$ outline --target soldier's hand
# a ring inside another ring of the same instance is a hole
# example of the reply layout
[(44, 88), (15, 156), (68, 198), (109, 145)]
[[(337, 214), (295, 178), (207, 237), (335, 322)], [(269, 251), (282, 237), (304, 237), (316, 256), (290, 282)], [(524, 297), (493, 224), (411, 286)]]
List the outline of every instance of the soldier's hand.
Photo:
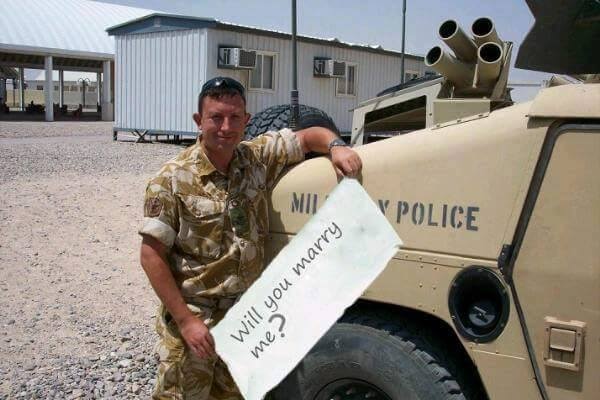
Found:
[(338, 175), (343, 175), (349, 177), (355, 177), (359, 175), (362, 168), (362, 161), (356, 152), (349, 147), (341, 146), (335, 146), (331, 148), (331, 160)]
[(192, 315), (184, 319), (179, 325), (179, 329), (183, 338), (190, 349), (194, 354), (201, 358), (208, 358), (215, 355), (215, 349), (214, 340), (207, 326), (196, 316)]

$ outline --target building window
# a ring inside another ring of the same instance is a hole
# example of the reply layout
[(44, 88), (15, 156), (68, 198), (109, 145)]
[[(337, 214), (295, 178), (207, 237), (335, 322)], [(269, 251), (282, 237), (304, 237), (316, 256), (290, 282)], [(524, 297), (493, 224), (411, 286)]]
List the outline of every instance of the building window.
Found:
[(231, 56), (231, 53), (232, 49), (228, 48), (224, 48), (226, 49), (220, 49), (219, 56), (222, 57), (219, 61), (222, 65), (226, 66), (231, 64), (230, 60)]
[(337, 96), (356, 96), (356, 76), (357, 64), (352, 64), (346, 63), (346, 72), (345, 77), (341, 78), (337, 78), (336, 91)]
[(269, 53), (270, 54), (265, 53), (263, 54), (257, 54), (256, 59), (256, 67), (249, 72), (249, 89), (274, 91), (275, 73), (275, 54)]
[(43, 85), (37, 85), (36, 88), (36, 90), (42, 90), (44, 89)]

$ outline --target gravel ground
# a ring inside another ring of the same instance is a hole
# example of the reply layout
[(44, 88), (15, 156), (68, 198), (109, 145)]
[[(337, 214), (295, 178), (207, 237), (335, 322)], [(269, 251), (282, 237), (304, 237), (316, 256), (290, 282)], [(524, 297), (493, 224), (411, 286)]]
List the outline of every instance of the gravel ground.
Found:
[(32, 121), (24, 122), (4, 121), (0, 121), (0, 138), (46, 137), (73, 136), (87, 136), (102, 133), (108, 136), (112, 134), (112, 130), (113, 122), (98, 122), (92, 121), (88, 122), (68, 121), (59, 121), (51, 123)]
[(142, 217), (143, 193), (146, 181), (164, 162), (182, 150), (181, 146), (162, 144), (138, 144), (112, 141), (111, 123), (95, 122), (75, 123), (0, 122), (0, 182), (3, 188), (0, 201), (0, 399), (148, 398), (153, 385), (156, 365), (153, 350), (155, 340), (154, 317), (157, 301), (138, 263), (139, 238), (136, 232)]

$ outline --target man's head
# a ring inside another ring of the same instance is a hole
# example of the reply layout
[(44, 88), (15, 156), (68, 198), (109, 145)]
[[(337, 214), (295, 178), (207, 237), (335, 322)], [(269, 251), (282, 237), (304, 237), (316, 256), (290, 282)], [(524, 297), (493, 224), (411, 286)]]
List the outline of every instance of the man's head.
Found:
[(245, 92), (243, 85), (233, 78), (225, 77), (216, 77), (209, 80), (204, 83), (198, 96), (198, 112), (201, 116), (203, 107), (203, 100), (207, 97), (212, 98), (217, 100), (224, 96), (232, 97), (238, 95), (242, 98), (245, 106), (246, 101)]
[(243, 86), (236, 80), (226, 77), (217, 77), (205, 82), (198, 97), (198, 113), (193, 115), (194, 120), (202, 131), (202, 142), (206, 150), (214, 154), (222, 152), (228, 153), (232, 152), (243, 137), (245, 128), (250, 116), (246, 111), (245, 91)]

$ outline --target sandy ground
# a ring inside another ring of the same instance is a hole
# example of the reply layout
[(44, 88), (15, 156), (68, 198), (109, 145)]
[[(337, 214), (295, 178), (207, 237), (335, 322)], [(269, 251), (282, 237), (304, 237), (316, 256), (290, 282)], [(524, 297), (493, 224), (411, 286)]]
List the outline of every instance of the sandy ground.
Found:
[(97, 122), (73, 123), (1, 122), (0, 127), (0, 233), (0, 398), (147, 398), (153, 383), (155, 363), (152, 350), (154, 342), (154, 314), (157, 301), (138, 262), (139, 238), (137, 231), (142, 215), (143, 194), (146, 182), (162, 163), (182, 150), (181, 146), (162, 144), (138, 144), (112, 141), (112, 123)]

